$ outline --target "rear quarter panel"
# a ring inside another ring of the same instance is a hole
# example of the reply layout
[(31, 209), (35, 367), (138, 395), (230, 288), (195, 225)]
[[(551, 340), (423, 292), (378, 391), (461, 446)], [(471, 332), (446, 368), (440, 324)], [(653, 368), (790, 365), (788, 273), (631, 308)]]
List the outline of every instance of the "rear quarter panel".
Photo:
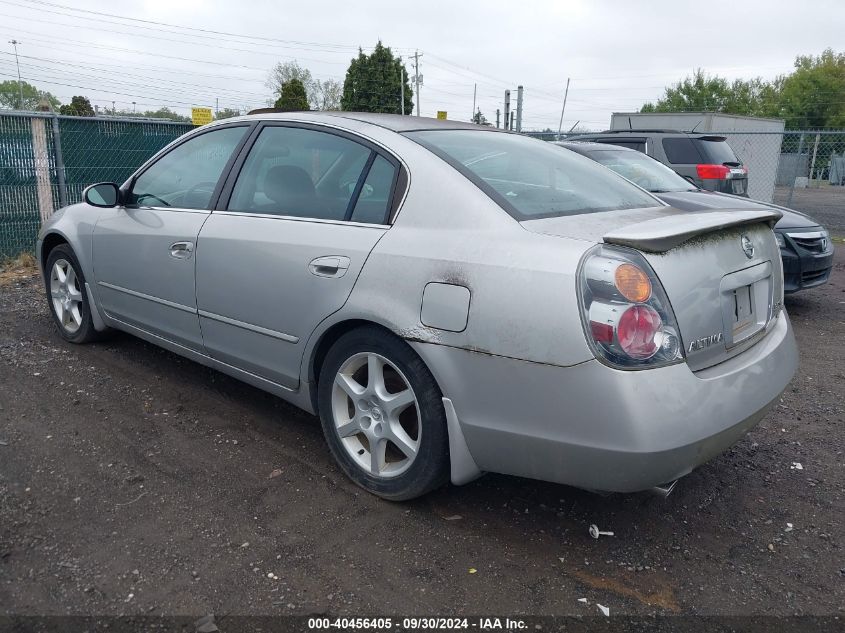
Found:
[[(472, 351), (565, 366), (593, 358), (584, 337), (576, 300), (576, 271), (581, 255), (592, 245), (589, 241), (539, 235), (526, 231), (473, 184), (446, 163), (412, 141), (402, 138), (392, 145), (409, 167), (410, 181), (407, 196), (395, 222), (373, 250), (344, 308), (333, 316), (332, 322), (356, 317), (382, 323), (407, 340), (453, 346)], [(471, 292), (467, 327), (458, 333), (425, 326), (420, 315), (424, 289), (430, 281), (464, 286)]]

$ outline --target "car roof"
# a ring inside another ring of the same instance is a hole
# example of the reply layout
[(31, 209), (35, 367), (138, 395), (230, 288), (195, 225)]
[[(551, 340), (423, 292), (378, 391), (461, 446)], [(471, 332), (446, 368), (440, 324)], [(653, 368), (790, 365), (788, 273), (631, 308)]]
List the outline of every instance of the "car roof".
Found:
[(573, 139), (573, 140), (556, 141), (554, 144), (570, 149), (577, 152), (620, 150), (625, 151), (636, 152), (637, 150), (623, 146), (615, 145), (608, 143), (600, 143), (587, 140), (582, 141)]
[(703, 132), (684, 131), (664, 129), (623, 129), (621, 130), (609, 130), (587, 133), (572, 137), (571, 140), (577, 140), (580, 138), (588, 139), (600, 137), (605, 138), (617, 136), (623, 138), (627, 136), (635, 136), (640, 137), (645, 136), (684, 137), (696, 139), (715, 140), (724, 141), (728, 139), (722, 135)]
[(505, 131), (489, 126), (482, 126), (474, 123), (405, 115), (361, 112), (319, 111), (310, 111), (283, 113), (273, 108), (265, 108), (250, 112), (247, 118), (252, 118), (256, 117), (270, 120), (283, 118), (287, 115), (307, 116), (308, 120), (313, 121), (324, 120), (327, 124), (338, 118), (353, 120), (378, 126), (399, 133), (428, 130), (453, 130), (458, 129), (492, 131)]

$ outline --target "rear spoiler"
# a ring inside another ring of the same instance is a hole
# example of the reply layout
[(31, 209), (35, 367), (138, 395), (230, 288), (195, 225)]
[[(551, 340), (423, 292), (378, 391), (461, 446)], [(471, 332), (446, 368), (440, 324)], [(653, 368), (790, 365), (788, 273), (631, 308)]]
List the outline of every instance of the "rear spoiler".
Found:
[(642, 251), (658, 253), (667, 251), (697, 236), (727, 228), (764, 222), (772, 228), (782, 216), (778, 210), (727, 210), (692, 212), (644, 221), (611, 231), (603, 236), (603, 242), (631, 247)]

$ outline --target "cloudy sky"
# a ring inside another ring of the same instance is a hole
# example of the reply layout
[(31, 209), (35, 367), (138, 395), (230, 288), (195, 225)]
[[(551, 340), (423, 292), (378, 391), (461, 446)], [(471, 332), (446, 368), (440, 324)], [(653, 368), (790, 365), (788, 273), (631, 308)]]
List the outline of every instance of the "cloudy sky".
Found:
[(821, 52), (825, 47), (844, 48), (845, 4), (842, 0), (816, 0), (811, 9), (782, 0), (746, 0), (730, 3), (707, 3), (678, 0), (601, 0), (425, 2), (322, 0), (312, 1), (228, 0), (0, 0), (0, 80), (16, 79), (11, 39), (17, 39), (22, 78), (66, 101), (80, 93), (101, 107), (152, 109), (164, 106), (186, 114), (193, 104), (244, 109), (264, 106), (271, 95), (265, 84), (269, 70), (278, 61), (296, 60), (320, 79), (342, 78), (359, 45), (367, 49), (380, 39), (409, 62), (418, 49), (424, 82), (419, 99), (424, 117), (445, 109), (452, 119), (470, 119), (476, 87), (478, 108), (492, 121), (506, 88), (525, 87), (524, 129), (558, 128), (566, 78), (572, 78), (563, 127), (607, 128), (611, 111), (630, 111), (662, 94), (663, 87), (698, 68), (731, 78), (758, 76), (769, 78), (790, 71), (795, 55)]

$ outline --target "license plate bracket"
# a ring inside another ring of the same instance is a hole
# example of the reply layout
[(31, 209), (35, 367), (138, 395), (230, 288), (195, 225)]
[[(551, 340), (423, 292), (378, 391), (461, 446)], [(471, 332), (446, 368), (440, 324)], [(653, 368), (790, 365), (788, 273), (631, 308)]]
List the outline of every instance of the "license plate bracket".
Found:
[(772, 313), (773, 271), (771, 262), (764, 263), (724, 276), (720, 285), (720, 291), (722, 299), (723, 330), (727, 350), (754, 336), (766, 327)]

